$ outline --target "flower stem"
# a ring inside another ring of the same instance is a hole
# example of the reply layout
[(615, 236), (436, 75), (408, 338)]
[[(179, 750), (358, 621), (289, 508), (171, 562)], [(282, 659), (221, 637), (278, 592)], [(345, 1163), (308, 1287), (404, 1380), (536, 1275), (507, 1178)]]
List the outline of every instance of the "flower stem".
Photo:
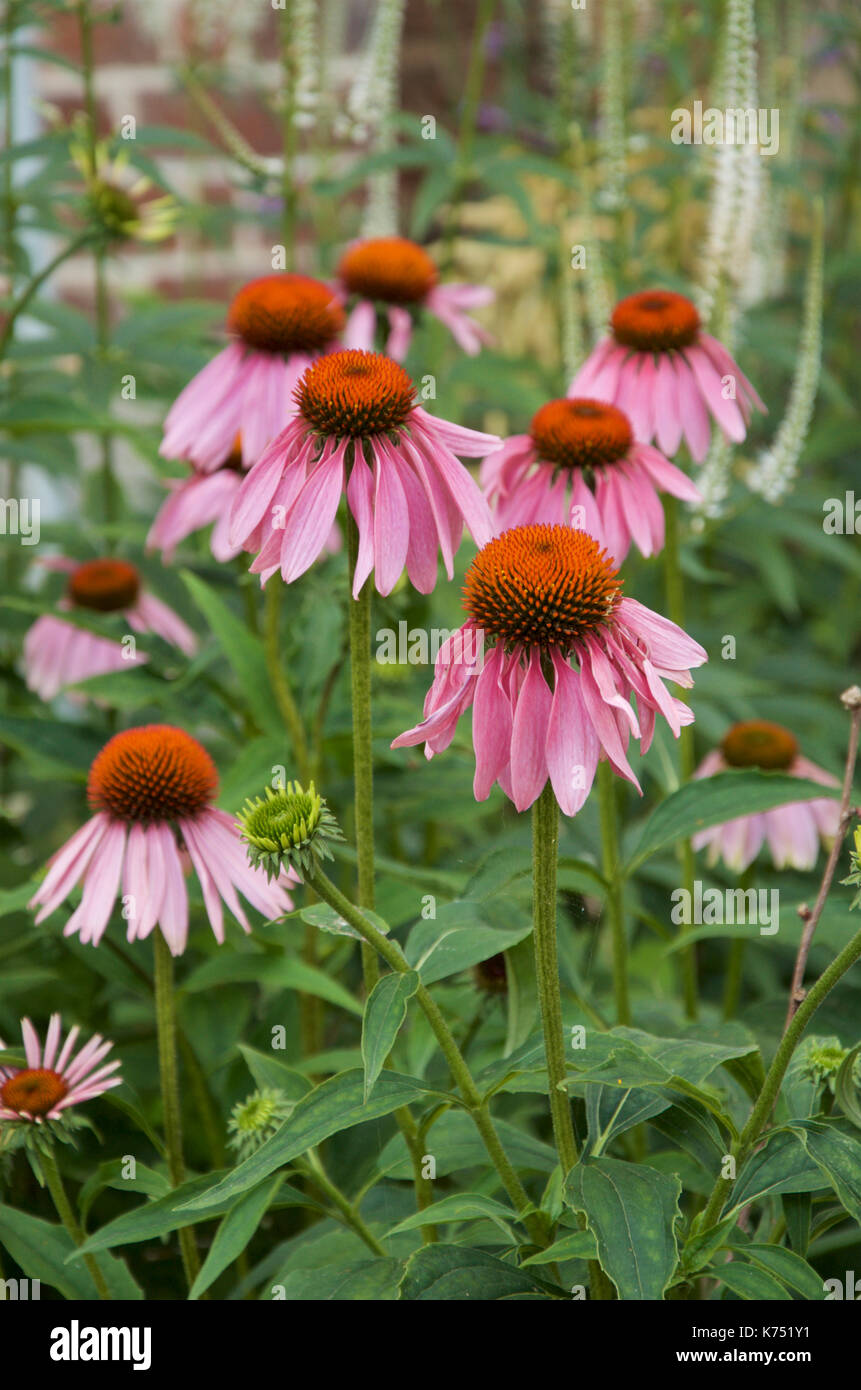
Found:
[[(429, 1023), (470, 1114), (483, 1140), (504, 1188), (533, 1239), (542, 1246), (546, 1246), (548, 1239), (547, 1221), (532, 1209), (532, 1203), (504, 1150), (488, 1110), (451, 1032), (434, 1000), (424, 985), (420, 985), (414, 997)], [(307, 878), (321, 898), (336, 910), (396, 972), (403, 974), (411, 969), (399, 946), (379, 931), (367, 917), (343, 895), (318, 867)]]
[[(812, 1016), (827, 995), (849, 969), (861, 956), (861, 931), (860, 929), (813, 985), (798, 1008), (784, 1034), (747, 1123), (730, 1151), (736, 1162), (736, 1168), (743, 1162), (755, 1144), (768, 1120), (793, 1053), (802, 1034)], [(733, 1184), (733, 1179), (720, 1177), (716, 1183), (697, 1229), (704, 1231), (716, 1223), (722, 1211), (725, 1197)]]
[[(724, 989), (722, 1011), (724, 1020), (729, 1020), (735, 1017), (740, 1002), (743, 973), (743, 963), (747, 944), (744, 936), (738, 936), (731, 940)], [(752, 868), (748, 867), (739, 878), (739, 889), (745, 893), (750, 886), (752, 878)]]
[(472, 153), (485, 70), (487, 34), (497, 6), (497, 0), (480, 0), (472, 37), (467, 73), (465, 80), (456, 152), (452, 192), (444, 233), (441, 262), (444, 270), (451, 270), (459, 208), (465, 190), (470, 180)]
[(549, 1098), (554, 1137), (564, 1176), (577, 1164), (578, 1157), (572, 1124), (569, 1098), (565, 1089), (566, 1070), (556, 938), (557, 928), (556, 896), (559, 822), (559, 811), (552, 785), (549, 780), (532, 808), (533, 874), (533, 938), (537, 984), (541, 1011), (549, 1086)]
[[(53, 1150), (43, 1148), (39, 1153), (39, 1160), (43, 1175), (55, 1207), (64, 1227), (76, 1246), (80, 1247), (84, 1241), (84, 1233), (76, 1217), (66, 1192)], [(101, 1300), (110, 1300), (111, 1296), (103, 1274), (96, 1260), (90, 1255), (83, 1255), (84, 1262), (93, 1280)]]
[(817, 925), (829, 893), (848, 827), (855, 811), (851, 804), (854, 775), (858, 753), (859, 731), (861, 724), (861, 688), (853, 686), (842, 693), (841, 702), (852, 715), (841, 799), (838, 829), (833, 841), (813, 911), (803, 907), (798, 910), (804, 925), (794, 968), (786, 1024), (787, 1029), (804, 996), (803, 982), (807, 959)]
[(357, 1208), (332, 1181), (325, 1169), (317, 1151), (311, 1148), (306, 1155), (310, 1175), (315, 1185), (335, 1206), (347, 1225), (353, 1230), (375, 1255), (388, 1258), (388, 1253), (366, 1225)]
[[(684, 589), (679, 556), (679, 504), (675, 497), (665, 494), (665, 536), (664, 559), (667, 607), (669, 619), (680, 627), (684, 627)], [(688, 1018), (695, 1019), (698, 1015), (698, 991), (696, 949), (694, 943), (690, 943), (680, 952), (685, 1010)], [(694, 770), (694, 756), (693, 735), (689, 725), (680, 729), (679, 746), (681, 782), (688, 782)], [(693, 901), (695, 867), (693, 849), (689, 838), (681, 842), (681, 855), (683, 886), (688, 892), (688, 901)]]
[[(358, 868), (358, 905), (373, 910), (375, 899), (372, 730), (370, 649), (371, 635), (371, 582), (369, 577), (356, 600), (349, 596), (349, 625), (354, 769), (355, 827)], [(379, 977), (378, 961), (372, 948), (364, 941), (362, 947), (363, 973), (366, 991), (370, 992)], [(358, 556), (359, 538), (358, 525), (347, 508), (348, 553), (349, 557), (348, 573), (351, 586)]]
[[(185, 1173), (183, 1154), (177, 1054), (177, 1036), (173, 960), (165, 938), (157, 926), (154, 933), (154, 966), (155, 1006), (164, 1126), (169, 1173), (172, 1186), (177, 1188), (184, 1181)], [(192, 1229), (187, 1226), (178, 1232), (184, 1269), (190, 1288), (200, 1269), (199, 1259)]]
[(598, 765), (603, 874), (607, 884), (606, 908), (610, 922), (612, 946), (612, 970), (617, 1024), (629, 1026), (632, 1020), (628, 980), (628, 948), (624, 916), (622, 879), (619, 864), (618, 827), (616, 809), (616, 786), (610, 762), (604, 761)]
[(41, 286), (60, 265), (84, 247), (93, 241), (93, 233), (88, 230), (65, 245), (50, 262), (45, 265), (30, 281), (27, 287), (5, 316), (0, 334), (0, 361), (4, 358), (11, 339), (16, 321)]
[(306, 786), (310, 775), (310, 765), (304, 726), (288, 679), (281, 659), (280, 640), (280, 617), (284, 586), (276, 574), (268, 581), (265, 591), (264, 645), (265, 659), (271, 687), (291, 742), (293, 756), (300, 781)]

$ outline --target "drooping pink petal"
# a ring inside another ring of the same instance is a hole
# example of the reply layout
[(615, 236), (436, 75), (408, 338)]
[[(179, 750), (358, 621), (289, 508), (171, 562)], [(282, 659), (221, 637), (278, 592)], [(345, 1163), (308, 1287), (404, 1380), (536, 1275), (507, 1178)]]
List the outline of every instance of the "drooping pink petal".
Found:
[(593, 784), (599, 753), (598, 741), (585, 709), (580, 691), (579, 679), (566, 659), (555, 648), (551, 654), (554, 671), (554, 690), (546, 737), (546, 762), (554, 794), (563, 813), (570, 816), (575, 815), (585, 803)]
[(514, 804), (519, 812), (532, 805), (547, 781), (548, 771), (545, 745), (552, 704), (552, 696), (542, 672), (540, 654), (535, 650), (530, 652), (526, 674), (515, 706), (511, 742), (511, 778)]

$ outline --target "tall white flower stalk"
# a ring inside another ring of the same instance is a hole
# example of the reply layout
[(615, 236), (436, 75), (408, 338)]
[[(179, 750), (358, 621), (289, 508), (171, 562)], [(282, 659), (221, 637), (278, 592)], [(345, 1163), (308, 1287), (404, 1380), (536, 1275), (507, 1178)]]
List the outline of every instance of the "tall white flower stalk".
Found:
[[(401, 43), (406, 0), (378, 0), (365, 51), (360, 61), (356, 77), (346, 100), (346, 113), (351, 125), (352, 138), (357, 144), (369, 139), (374, 153), (381, 154), (394, 148), (395, 136), (392, 121), (398, 99)], [(376, 237), (394, 234), (398, 229), (397, 188), (397, 169), (391, 168), (373, 173), (368, 180), (366, 201), (361, 231), (362, 237)]]
[[(737, 286), (743, 276), (750, 256), (761, 189), (760, 153), (757, 145), (725, 140), (713, 149), (713, 173), (707, 236), (697, 307), (705, 323), (712, 321), (721, 281), (727, 279)], [(756, 36), (753, 0), (727, 0), (726, 18), (713, 95), (713, 104), (721, 111), (757, 108), (756, 59)], [(731, 325), (735, 315), (731, 306), (727, 311)]]
[(815, 402), (821, 363), (824, 252), (824, 211), (820, 198), (815, 205), (805, 296), (804, 313), (799, 350), (788, 405), (773, 443), (760, 454), (756, 464), (746, 476), (750, 489), (775, 503), (791, 489), (797, 473), (799, 461), (806, 441)]
[(615, 211), (621, 208), (624, 197), (626, 170), (625, 132), (624, 51), (622, 17), (622, 0), (604, 0), (601, 8), (603, 21), (600, 98), (600, 133), (602, 168), (602, 182), (598, 199), (605, 208)]

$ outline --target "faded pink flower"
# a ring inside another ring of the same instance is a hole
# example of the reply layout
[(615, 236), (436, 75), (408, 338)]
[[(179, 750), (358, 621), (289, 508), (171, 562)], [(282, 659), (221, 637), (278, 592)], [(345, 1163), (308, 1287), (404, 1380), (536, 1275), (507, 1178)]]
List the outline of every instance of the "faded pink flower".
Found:
[(633, 541), (644, 555), (654, 555), (664, 545), (664, 512), (659, 493), (666, 492), (690, 502), (702, 499), (691, 480), (652, 446), (635, 441), (629, 419), (618, 408), (596, 400), (579, 398), (548, 401), (535, 415), (528, 434), (513, 436), (483, 461), (480, 477), (500, 531), (519, 525), (569, 522), (601, 541), (617, 565), (623, 562)]
[(767, 410), (754, 389), (722, 344), (703, 329), (695, 306), (676, 292), (661, 289), (638, 292), (618, 302), (611, 316), (611, 336), (600, 342), (571, 382), (568, 393), (570, 397), (591, 396), (617, 405), (630, 419), (636, 439), (646, 442), (656, 439), (662, 452), (672, 458), (684, 437), (694, 461), (702, 462), (710, 445), (710, 413), (726, 437), (736, 443), (744, 440), (752, 409)]
[[(61, 1048), (61, 1015), (55, 1012), (50, 1019), (43, 1050), (38, 1035), (28, 1017), (20, 1021), (28, 1066), (19, 1068), (6, 1063), (0, 1065), (0, 1122), (31, 1121), (38, 1124), (58, 1118), (64, 1110), (87, 1101), (122, 1083), (122, 1078), (114, 1074), (121, 1065), (119, 1059), (99, 1066), (114, 1044), (96, 1035), (73, 1056), (79, 1030), (77, 1026), (72, 1028)], [(8, 1046), (0, 1038), (0, 1051)]]

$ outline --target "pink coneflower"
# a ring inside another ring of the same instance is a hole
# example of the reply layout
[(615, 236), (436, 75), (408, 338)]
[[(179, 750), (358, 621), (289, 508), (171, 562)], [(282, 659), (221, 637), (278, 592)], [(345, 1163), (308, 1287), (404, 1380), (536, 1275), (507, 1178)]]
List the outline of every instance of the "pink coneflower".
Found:
[(185, 459), (205, 473), (221, 467), (239, 433), (245, 467), (253, 464), (294, 413), (293, 388), (306, 367), (321, 354), (334, 348), (345, 324), (345, 313), (330, 287), (309, 277), (293, 274), (275, 274), (252, 281), (237, 293), (228, 312), (227, 328), (234, 341), (218, 355), (184, 388), (166, 417), (161, 452), (163, 457)]
[(296, 390), (298, 415), (272, 443), (243, 481), (233, 507), (230, 540), (259, 553), (250, 568), (266, 582), (279, 568), (285, 582), (292, 582), (308, 569), (327, 542), (343, 491), (361, 537), (352, 590), (356, 597), (373, 569), (378, 592), (390, 594), (405, 565), (411, 582), (420, 592), (429, 593), (436, 583), (438, 547), (449, 575), (465, 522), (478, 545), (492, 535), (492, 520), (486, 499), (454, 453), (479, 458), (498, 445), (499, 440), (431, 416), (415, 404), (414, 384), (401, 366), (382, 354), (349, 350), (325, 356), (307, 370)]
[[(137, 568), (125, 561), (104, 557), (77, 565), (73, 561), (53, 560), (51, 566), (69, 571), (66, 594), (59, 605), (59, 611), (81, 609), (102, 613), (120, 613), (133, 633), (153, 633), (189, 656), (196, 651), (197, 641), (190, 628), (165, 604), (143, 588)], [(149, 660), (145, 653), (128, 653), (122, 644), (75, 626), (59, 617), (44, 615), (36, 620), (24, 639), (24, 660), (27, 686), (46, 701), (53, 699), (61, 689), (92, 677), (112, 673)]]
[[(840, 819), (839, 799), (822, 798), (779, 806), (766, 811), (740, 817), (697, 833), (691, 840), (695, 851), (708, 846), (708, 862), (713, 865), (720, 857), (733, 872), (741, 873), (753, 862), (764, 842), (768, 844), (775, 866), (809, 870), (814, 866), (818, 854), (820, 836), (828, 840), (836, 835)], [(791, 776), (814, 781), (829, 787), (839, 788), (837, 779), (801, 755), (794, 735), (778, 724), (761, 720), (751, 720), (734, 725), (725, 736), (719, 748), (709, 753), (693, 775), (698, 778), (708, 777), (731, 768), (757, 768), (783, 771)]]
[(189, 924), (185, 872), (192, 867), (200, 883), (207, 914), (217, 941), (224, 941), (222, 900), (247, 933), (251, 929), (237, 896), (237, 889), (268, 921), (292, 910), (292, 902), (281, 884), (267, 881), (266, 874), (249, 865), (232, 816), (212, 806), (218, 783), (216, 768), (205, 749), (184, 731), (166, 724), (129, 729), (114, 736), (95, 758), (88, 777), (88, 799), (96, 814), (80, 828), (52, 859), (46, 876), (29, 905), (40, 905), (37, 924), (53, 912), (83, 878), (83, 899), (64, 927), (64, 936), (80, 932), (82, 942), (99, 944), (119, 891), (122, 895), (130, 941), (146, 937), (158, 922), (173, 955), (183, 953)]
[(462, 350), (470, 355), (478, 354), (482, 345), (491, 341), (490, 335), (465, 312), (483, 306), (493, 301), (494, 295), (490, 288), (458, 283), (439, 285), (437, 267), (425, 249), (404, 237), (392, 236), (356, 242), (346, 250), (338, 266), (338, 281), (344, 297), (358, 301), (352, 311), (344, 336), (344, 345), (355, 348), (374, 349), (378, 307), (387, 317), (389, 332), (385, 347), (386, 355), (401, 362), (409, 349), (416, 314), (423, 309), (431, 313), (447, 327)]
[(684, 437), (694, 461), (703, 461), (710, 442), (709, 412), (725, 435), (734, 442), (743, 441), (753, 407), (766, 411), (761, 399), (722, 344), (703, 330), (696, 307), (682, 295), (663, 289), (639, 292), (619, 301), (611, 316), (611, 336), (599, 343), (569, 386), (569, 397), (588, 395), (614, 403), (630, 417), (636, 439), (649, 442), (655, 437), (662, 452), (672, 458)]
[(216, 471), (205, 473), (192, 469), (189, 478), (169, 480), (170, 495), (163, 503), (154, 519), (146, 540), (147, 551), (160, 550), (165, 563), (173, 562), (176, 547), (191, 534), (208, 526), (213, 526), (210, 542), (211, 553), (218, 562), (224, 563), (236, 557), (241, 551), (241, 547), (230, 545), (228, 537), (230, 509), (240, 486), (244, 470), (240, 442), (238, 436), (231, 451)]
[(529, 433), (511, 437), (482, 463), (481, 479), (501, 532), (515, 525), (571, 522), (600, 541), (618, 566), (625, 558), (632, 540), (647, 557), (661, 549), (664, 542), (664, 513), (659, 494), (661, 490), (688, 501), (700, 501), (700, 494), (689, 478), (649, 444), (635, 442), (629, 420), (620, 409), (601, 401), (579, 398), (548, 401), (534, 416)]
[[(77, 1026), (71, 1029), (61, 1049), (61, 1015), (57, 1013), (51, 1015), (43, 1051), (37, 1032), (28, 1018), (21, 1021), (27, 1065), (24, 1069), (0, 1063), (0, 1121), (31, 1121), (38, 1123), (58, 1118), (64, 1110), (89, 1100), (122, 1083), (122, 1078), (114, 1074), (121, 1064), (119, 1060), (98, 1066), (114, 1044), (96, 1035), (72, 1057), (79, 1031)], [(7, 1046), (0, 1038), (0, 1051)]]
[[(641, 752), (647, 752), (659, 711), (676, 736), (694, 718), (688, 707), (665, 690), (664, 678), (686, 688), (693, 684), (689, 669), (708, 659), (704, 649), (674, 624), (623, 594), (611, 559), (587, 533), (560, 525), (531, 525), (511, 529), (482, 548), (467, 572), (463, 598), (469, 621), (440, 648), (434, 679), (425, 701), (423, 723), (396, 738), (393, 748), (424, 743), (427, 757), (444, 750), (452, 741), (460, 716), (473, 705), (473, 741), (476, 759), (474, 796), (484, 801), (496, 780), (520, 812), (534, 803), (549, 779), (560, 807), (569, 816), (580, 810), (591, 788), (599, 757), (606, 757), (618, 774), (640, 787), (625, 755), (631, 735), (641, 741)], [(476, 648), (493, 644), (482, 661), (475, 657)], [(631, 706), (631, 695), (637, 695), (637, 714)]]

